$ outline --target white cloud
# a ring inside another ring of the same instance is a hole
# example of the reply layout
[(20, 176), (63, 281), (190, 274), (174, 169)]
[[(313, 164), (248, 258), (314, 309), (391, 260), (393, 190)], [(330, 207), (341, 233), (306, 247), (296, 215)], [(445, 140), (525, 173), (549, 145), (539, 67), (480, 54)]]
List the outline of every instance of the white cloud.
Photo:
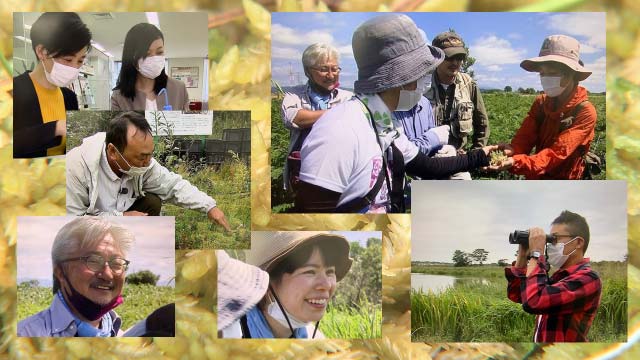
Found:
[(499, 72), (503, 70), (503, 67), (499, 65), (490, 65), (485, 67), (485, 70), (491, 72)]
[(606, 18), (604, 13), (569, 13), (565, 14), (556, 14), (549, 16), (548, 27), (560, 33), (587, 38), (581, 46), (588, 45), (593, 48), (604, 50), (606, 47), (606, 25), (605, 27)]
[(272, 58), (277, 59), (296, 60), (301, 62), (302, 55), (302, 51), (298, 50), (294, 48), (286, 47), (282, 47), (272, 46), (272, 53), (271, 51)]
[(508, 40), (496, 37), (495, 35), (491, 35), (492, 36), (478, 38), (469, 48), (470, 55), (476, 58), (476, 64), (484, 66), (512, 64), (521, 62), (527, 52), (523, 49), (514, 48)]
[(272, 42), (287, 45), (296, 45), (307, 46), (313, 43), (320, 42), (329, 44), (333, 44), (334, 39), (329, 30), (316, 29), (305, 33), (276, 23), (272, 25)]
[(591, 92), (600, 92), (605, 90), (606, 86), (606, 58), (607, 57), (603, 56), (592, 62), (587, 62), (585, 65), (586, 68), (592, 71), (592, 75), (588, 78), (580, 83)]
[(337, 47), (338, 52), (341, 58), (354, 58), (352, 46), (350, 45), (343, 45), (345, 46), (341, 46)]

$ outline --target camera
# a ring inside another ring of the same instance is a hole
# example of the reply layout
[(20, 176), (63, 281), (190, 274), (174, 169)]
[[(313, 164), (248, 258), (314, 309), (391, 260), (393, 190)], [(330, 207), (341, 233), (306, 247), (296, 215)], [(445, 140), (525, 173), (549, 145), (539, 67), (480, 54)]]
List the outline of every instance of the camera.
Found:
[[(521, 244), (528, 248), (529, 240), (529, 230), (514, 230), (514, 232), (509, 234), (509, 244)], [(550, 235), (546, 234), (546, 243), (553, 243), (556, 238), (554, 235)]]

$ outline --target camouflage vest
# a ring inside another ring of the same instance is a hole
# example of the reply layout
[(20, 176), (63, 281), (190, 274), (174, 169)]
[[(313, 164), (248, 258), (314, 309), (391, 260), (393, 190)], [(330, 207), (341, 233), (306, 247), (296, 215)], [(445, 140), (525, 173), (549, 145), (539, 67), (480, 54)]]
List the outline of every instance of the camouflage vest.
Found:
[(453, 100), (449, 117), (445, 118), (447, 103), (450, 99), (445, 99), (445, 103), (440, 103), (440, 91), (439, 87), (434, 81), (430, 89), (424, 94), (429, 100), (433, 108), (436, 125), (451, 125), (450, 135), (455, 138), (453, 145), (461, 144), (455, 147), (459, 148), (465, 145), (467, 138), (471, 133), (473, 129), (473, 119), (474, 105), (471, 96), (471, 92), (473, 80), (468, 74), (459, 72), (455, 77), (454, 81), (455, 87)]

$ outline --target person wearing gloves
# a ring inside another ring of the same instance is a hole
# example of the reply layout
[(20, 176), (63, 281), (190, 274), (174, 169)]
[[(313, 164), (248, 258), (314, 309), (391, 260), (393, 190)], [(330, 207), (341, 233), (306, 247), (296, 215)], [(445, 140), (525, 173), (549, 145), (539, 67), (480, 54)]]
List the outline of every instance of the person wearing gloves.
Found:
[(81, 145), (73, 149), (67, 154), (66, 165), (66, 207), (68, 215), (113, 215), (120, 216), (159, 215), (162, 203), (166, 201), (182, 207), (205, 212), (211, 221), (215, 221), (229, 231), (230, 227), (223, 212), (216, 205), (216, 201), (208, 195), (202, 192), (179, 175), (171, 172), (161, 165), (152, 157), (154, 144), (150, 126), (142, 114), (135, 112), (123, 112), (110, 121), (107, 132), (100, 132), (84, 139)]
[[(462, 65), (466, 59), (467, 55), (463, 39), (454, 32), (444, 32), (437, 35), (432, 42), (432, 45), (443, 50), (445, 54), (445, 59), (437, 68), (432, 77), (432, 82), (425, 94), (433, 106), (436, 125), (440, 126), (445, 125), (450, 126), (448, 145), (436, 156), (452, 156), (458, 153), (464, 153), (470, 136), (473, 131), (471, 149), (477, 149), (486, 146), (489, 136), (489, 128), (488, 117), (482, 96), (476, 81), (469, 75), (460, 71)], [(471, 180), (470, 172), (462, 172), (453, 175), (450, 179), (463, 180)]]
[(247, 263), (256, 266), (269, 273), (269, 283), (267, 292), (257, 305), (252, 307), (246, 314), (242, 316), (233, 333), (240, 334), (242, 338), (286, 338), (321, 339), (325, 336), (317, 328), (326, 311), (328, 303), (335, 294), (337, 284), (351, 268), (352, 260), (349, 256), (349, 242), (342, 236), (325, 232), (300, 231), (296, 232), (277, 232), (253, 231), (251, 249), (245, 251)]
[(434, 156), (447, 144), (449, 135), (449, 125), (435, 126), (435, 121), (432, 108), (430, 102), (423, 95), (417, 105), (407, 111), (393, 111), (393, 118), (402, 126), (395, 126), (402, 130), (409, 140), (419, 148), (420, 152), (428, 156)]
[(91, 32), (76, 13), (64, 12), (49, 12), (41, 15), (32, 25), (30, 32), (30, 41), (38, 62), (33, 71), (28, 71), (14, 78), (13, 131), (13, 158), (32, 158), (66, 154), (66, 110), (78, 110), (78, 102), (76, 94), (67, 87), (78, 78), (81, 67), (91, 46)]
[(141, 23), (132, 27), (126, 35), (122, 54), (122, 64), (119, 76), (111, 97), (111, 110), (146, 110), (150, 111), (163, 110), (189, 110), (189, 99), (185, 83), (178, 80), (168, 77), (165, 71), (165, 60), (164, 37), (161, 31), (154, 25), (147, 23)]
[[(602, 287), (602, 283), (597, 273), (590, 268), (589, 258), (584, 257), (590, 240), (589, 227), (584, 217), (572, 212), (565, 210), (551, 223), (550, 235), (554, 238), (553, 243), (547, 243), (545, 231), (540, 228), (529, 229), (529, 241), (527, 246), (520, 244), (517, 258), (511, 267), (505, 268), (505, 275), (508, 282), (507, 292), (509, 300), (521, 304), (524, 311), (536, 315), (533, 342), (588, 342), (587, 336), (600, 304)], [(551, 266), (556, 270), (550, 278), (546, 258)], [(541, 254), (546, 246), (546, 257)]]
[(242, 333), (240, 319), (251, 309), (256, 306), (266, 294), (269, 282), (269, 274), (256, 266), (251, 265), (230, 257), (224, 250), (216, 250), (218, 276), (217, 285), (217, 326), (219, 338), (243, 338)]
[(501, 144), (500, 147), (509, 158), (501, 163), (489, 168), (498, 171), (506, 170), (516, 175), (522, 175), (528, 179), (580, 180), (589, 174), (585, 170), (585, 158), (589, 151), (594, 136), (597, 117), (596, 109), (588, 100), (588, 91), (578, 84), (589, 77), (592, 72), (583, 66), (579, 58), (580, 44), (576, 39), (565, 35), (551, 35), (544, 40), (538, 57), (525, 60), (519, 65), (526, 71), (539, 73), (541, 83), (544, 93), (537, 96), (521, 126), (509, 144)]
[(302, 55), (302, 61), (304, 72), (308, 79), (307, 84), (294, 87), (285, 93), (282, 104), (282, 117), (284, 125), (290, 132), (290, 140), (287, 160), (284, 166), (283, 178), (285, 190), (292, 190), (297, 185), (300, 167), (300, 149), (315, 122), (329, 109), (339, 103), (350, 99), (354, 93), (339, 88), (339, 77), (341, 69), (339, 65), (339, 53), (333, 46), (321, 43), (315, 43), (306, 48)]
[(62, 227), (55, 237), (51, 252), (53, 268), (53, 290), (54, 296), (50, 307), (19, 322), (17, 328), (17, 336), (32, 337), (119, 337), (122, 320), (113, 309), (123, 303), (122, 291), (125, 283), (126, 271), (130, 263), (126, 257), (135, 240), (133, 235), (129, 230), (111, 223), (104, 218), (87, 216), (74, 219)]
[(415, 24), (408, 16), (401, 14), (385, 14), (373, 18), (360, 25), (354, 33), (352, 40), (353, 52), (358, 68), (358, 80), (354, 83), (355, 97), (338, 105), (324, 113), (314, 125), (301, 149), (301, 165), (299, 189), (295, 199), (295, 211), (300, 212), (320, 212), (365, 213), (404, 212), (404, 179), (406, 174), (424, 179), (437, 179), (455, 173), (489, 165), (488, 153), (498, 146), (489, 146), (459, 156), (439, 158), (429, 157), (421, 152), (394, 123), (393, 111), (408, 111), (418, 104), (425, 90), (426, 78), (443, 60), (444, 54), (440, 49), (427, 45)]

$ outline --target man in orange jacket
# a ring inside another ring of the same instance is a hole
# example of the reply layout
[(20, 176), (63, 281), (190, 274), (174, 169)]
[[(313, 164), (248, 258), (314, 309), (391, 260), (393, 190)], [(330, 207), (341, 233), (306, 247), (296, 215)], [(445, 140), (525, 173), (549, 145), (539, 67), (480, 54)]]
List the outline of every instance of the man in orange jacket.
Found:
[(523, 175), (528, 179), (581, 179), (585, 170), (584, 156), (589, 150), (590, 144), (594, 137), (594, 131), (597, 117), (595, 108), (588, 100), (587, 90), (577, 84), (590, 76), (591, 72), (584, 67), (579, 59), (579, 42), (574, 38), (563, 35), (553, 35), (545, 38), (538, 57), (525, 60), (519, 65), (528, 72), (539, 72), (544, 93), (537, 96), (524, 121), (510, 143), (499, 145), (509, 158), (498, 165), (490, 166), (489, 169), (498, 171), (507, 170), (516, 175)]

